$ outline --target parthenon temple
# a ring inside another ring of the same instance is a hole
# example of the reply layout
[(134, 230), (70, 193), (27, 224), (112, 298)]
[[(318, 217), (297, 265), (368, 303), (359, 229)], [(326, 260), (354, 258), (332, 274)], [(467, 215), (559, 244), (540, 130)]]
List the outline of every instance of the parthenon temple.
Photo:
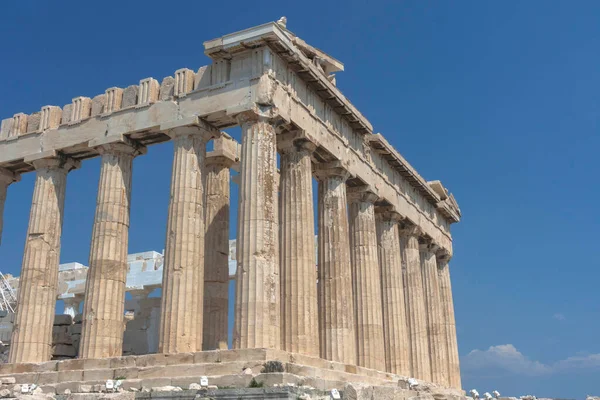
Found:
[[(398, 377), (413, 378), (460, 395), (461, 385), (449, 262), (453, 254), (450, 225), (461, 220), (457, 202), (440, 181), (425, 181), (336, 87), (336, 73), (344, 70), (344, 64), (292, 34), (282, 19), (204, 42), (204, 51), (213, 64), (196, 69), (181, 68), (161, 82), (149, 77), (128, 88), (111, 87), (96, 97), (76, 97), (66, 106), (43, 106), (39, 112), (17, 114), (2, 121), (0, 135), (0, 223), (8, 188), (30, 171), (36, 176), (25, 248), (17, 292), (17, 305), (10, 343), (9, 363), (0, 366), (0, 377), (34, 375), (52, 385), (68, 380), (90, 381), (119, 376), (152, 377), (147, 368), (163, 365), (156, 377), (174, 379), (182, 373), (168, 368), (187, 364), (204, 367), (202, 375), (211, 375), (204, 362), (210, 353), (239, 364), (252, 360), (259, 348), (266, 359), (278, 359), (296, 366), (296, 374), (327, 377), (326, 373), (338, 373), (332, 380), (397, 381)], [(174, 151), (164, 254), (148, 282), (138, 283), (137, 291), (161, 288), (156, 310), (157, 343), (151, 356), (122, 356), (126, 319), (125, 292), (135, 290), (128, 241), (133, 158), (144, 156), (147, 147), (172, 140)], [(89, 262), (79, 278), (58, 278), (66, 185), (70, 172), (92, 157), (100, 157), (101, 163)], [(53, 356), (53, 326), (58, 298), (68, 301), (72, 317), (79, 313), (79, 303), (83, 303), (77, 359), (59, 360)], [(230, 204), (231, 168), (238, 171), (238, 205)], [(237, 234), (230, 232), (229, 208), (237, 206)], [(235, 126), (242, 128), (240, 143), (223, 131)], [(156, 365), (126, 360), (137, 357), (154, 357)], [(235, 297), (229, 299), (229, 279), (235, 280)], [(230, 238), (235, 238), (234, 260), (230, 256)], [(233, 319), (233, 336), (228, 337), (228, 320)], [(69, 281), (79, 280), (77, 289), (70, 292)], [(234, 304), (234, 315), (229, 315), (229, 301)], [(319, 192), (315, 206), (312, 191)]]

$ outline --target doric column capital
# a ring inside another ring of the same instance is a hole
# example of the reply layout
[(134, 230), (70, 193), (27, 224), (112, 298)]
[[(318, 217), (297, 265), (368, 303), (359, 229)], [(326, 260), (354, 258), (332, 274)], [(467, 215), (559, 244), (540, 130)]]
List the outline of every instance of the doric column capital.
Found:
[(43, 169), (52, 170), (59, 169), (63, 169), (67, 172), (76, 169), (80, 168), (80, 161), (61, 155), (51, 157), (38, 159), (29, 161), (34, 167), (38, 171)]
[(406, 220), (405, 220), (401, 223), (399, 231), (400, 236), (414, 236), (418, 237), (422, 232), (421, 228), (417, 225), (415, 225), (411, 223)]
[(436, 252), (436, 256), (438, 265), (439, 266), (437, 267), (441, 269), (448, 264), (452, 256), (448, 250), (441, 248)]
[(283, 118), (276, 107), (270, 106), (264, 106), (256, 105), (253, 109), (241, 112), (235, 116), (235, 118), (239, 125), (247, 124), (248, 123), (265, 122), (269, 123), (275, 126), (276, 128), (283, 125), (287, 125), (289, 121)]
[(173, 139), (180, 137), (196, 136), (201, 138), (206, 142), (219, 137), (223, 134), (219, 130), (207, 122), (197, 117), (184, 120), (178, 120), (168, 124), (161, 125), (161, 130)]
[(101, 155), (108, 154), (123, 155), (135, 157), (146, 153), (148, 148), (138, 143), (124, 138), (123, 141), (119, 142), (110, 143), (99, 145), (96, 149)]
[(318, 180), (323, 180), (329, 177), (341, 177), (344, 181), (351, 177), (350, 173), (341, 161), (334, 161), (332, 162), (317, 164), (314, 170), (314, 174)]
[[(214, 145), (213, 151), (207, 153), (206, 160), (206, 165), (222, 166), (225, 168), (231, 168), (239, 165), (239, 154), (238, 143), (226, 133), (222, 132), (220, 136), (213, 141)], [(236, 167), (233, 168), (237, 170)]]
[(291, 152), (296, 152), (305, 151), (311, 154), (316, 150), (317, 146), (311, 139), (306, 136), (305, 131), (301, 130), (294, 130), (277, 136), (277, 143), (278, 151), (283, 154)]
[(440, 246), (435, 243), (434, 243), (432, 239), (427, 237), (420, 237), (419, 240), (419, 250), (423, 252), (428, 252), (434, 254), (438, 253), (437, 252), (440, 248)]
[(394, 207), (390, 206), (379, 206), (375, 208), (375, 217), (383, 221), (390, 221), (396, 223), (398, 223), (404, 219), (402, 215), (395, 211)]
[(360, 202), (374, 203), (379, 197), (375, 192), (370, 185), (360, 185), (362, 186), (348, 187), (347, 190), (347, 197), (349, 203)]
[(18, 182), (21, 178), (20, 174), (17, 174), (5, 168), (0, 167), (0, 184), (7, 186), (14, 182)]

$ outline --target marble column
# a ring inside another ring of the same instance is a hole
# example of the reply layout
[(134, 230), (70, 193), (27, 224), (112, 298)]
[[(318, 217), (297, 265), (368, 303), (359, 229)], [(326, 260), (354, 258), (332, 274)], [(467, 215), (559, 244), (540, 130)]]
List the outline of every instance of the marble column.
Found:
[(169, 130), (168, 134), (172, 137), (174, 146), (169, 209), (168, 216), (162, 288), (161, 317), (159, 336), (159, 353), (176, 353), (202, 351), (202, 315), (204, 291), (204, 203), (206, 175), (205, 168), (206, 146), (212, 135), (212, 131), (196, 126), (187, 126)]
[(410, 353), (411, 365), (411, 375), (415, 378), (427, 381), (431, 381), (431, 369), (430, 364), (425, 305), (421, 270), (418, 238), (420, 231), (418, 227), (403, 222), (400, 232), (401, 236), (401, 242), (402, 256), (406, 263), (405, 298), (407, 314), (407, 324), (409, 332)]
[(280, 289), (278, 227), (278, 198), (276, 132), (272, 122), (265, 117), (250, 113), (245, 113), (237, 117), (242, 130), (241, 163), (238, 209), (237, 256), (235, 314), (233, 341), (233, 348), (280, 348)]
[(6, 199), (8, 186), (12, 183), (18, 181), (20, 178), (20, 176), (4, 168), (0, 168), (0, 243), (1, 243), (3, 223), (3, 215), (4, 207)]
[(378, 259), (377, 236), (375, 216), (374, 212), (376, 195), (362, 187), (348, 188), (350, 240), (350, 249), (352, 269), (357, 351), (357, 365), (381, 371), (385, 370), (384, 341), (381, 293), (381, 278)]
[(350, 259), (349, 230), (347, 208), (346, 181), (349, 175), (347, 171), (337, 163), (319, 164), (315, 172), (319, 183), (318, 188), (318, 302), (320, 357), (329, 360), (349, 364), (356, 365), (356, 344), (354, 310), (354, 301), (352, 295), (352, 273)]
[(437, 267), (438, 265), (438, 280), (440, 292), (441, 308), (443, 316), (443, 322), (445, 326), (445, 340), (448, 356), (448, 379), (450, 387), (457, 389), (461, 389), (461, 381), (458, 350), (456, 328), (453, 300), (449, 267), (449, 255), (438, 252)]
[(207, 171), (205, 221), (206, 227), (205, 244), (204, 311), (203, 350), (210, 350), (228, 348), (228, 313), (229, 291), (229, 245), (230, 181), (230, 168), (235, 162), (235, 155), (227, 156), (223, 154), (207, 158)]
[(91, 243), (89, 267), (86, 283), (81, 341), (79, 354), (79, 358), (104, 358), (121, 356), (125, 323), (124, 318), (124, 306), (127, 265), (132, 166), (134, 157), (145, 152), (145, 148), (137, 146), (132, 143), (115, 143), (101, 146), (97, 149), (101, 155), (101, 164), (96, 211)]
[(403, 376), (410, 376), (409, 339), (406, 316), (405, 302), (400, 243), (398, 224), (401, 218), (399, 214), (388, 210), (376, 213), (379, 256), (379, 261), (381, 272), (381, 284), (383, 321), (386, 371)]
[(309, 142), (300, 142), (296, 141), (280, 149), (281, 153), (280, 208), (280, 265), (281, 287), (281, 349), (290, 352), (319, 356), (319, 333), (317, 303), (317, 273), (315, 251), (311, 153), (315, 150), (315, 145)]
[(61, 157), (32, 161), (36, 171), (36, 177), (18, 293), (18, 305), (12, 334), (9, 363), (31, 363), (49, 361), (52, 355), (52, 331), (56, 305), (63, 216), (67, 173), (78, 165), (74, 161)]
[(433, 382), (445, 387), (449, 386), (448, 377), (448, 362), (446, 342), (444, 320), (441, 307), (436, 256), (437, 246), (430, 241), (422, 239), (420, 246), (420, 255), (421, 265), (427, 321), (427, 333), (428, 338), (431, 370)]

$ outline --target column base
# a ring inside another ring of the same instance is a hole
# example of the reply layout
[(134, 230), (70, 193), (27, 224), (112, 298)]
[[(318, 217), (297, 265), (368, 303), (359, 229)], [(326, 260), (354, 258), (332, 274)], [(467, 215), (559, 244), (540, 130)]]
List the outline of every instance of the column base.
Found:
[[(402, 398), (411, 397), (427, 393), (438, 399), (453, 399), (464, 398), (464, 392), (421, 381), (416, 387), (410, 388), (407, 377), (303, 355), (270, 349), (245, 349), (241, 350), (220, 350), (175, 354), (154, 354), (101, 359), (79, 359), (56, 361), (33, 364), (0, 364), (0, 381), (3, 389), (13, 390), (15, 384), (37, 384), (45, 394), (65, 394), (67, 389), (72, 393), (106, 392), (105, 384), (108, 379), (123, 379), (122, 387), (123, 391), (156, 391), (151, 388), (171, 386), (187, 390), (192, 383), (199, 383), (202, 376), (207, 376), (210, 384), (220, 387), (248, 388), (252, 379), (266, 387), (279, 386), (309, 386), (322, 391), (339, 390), (376, 390)], [(279, 361), (284, 372), (268, 372), (263, 370), (266, 361)]]

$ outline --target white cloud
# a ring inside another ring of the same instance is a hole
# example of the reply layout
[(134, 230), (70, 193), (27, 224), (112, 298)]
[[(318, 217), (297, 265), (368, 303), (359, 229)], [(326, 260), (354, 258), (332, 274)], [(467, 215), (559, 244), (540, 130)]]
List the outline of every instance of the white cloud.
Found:
[(505, 344), (490, 347), (486, 350), (474, 350), (461, 360), (462, 367), (467, 371), (476, 372), (481, 372), (485, 370), (500, 370), (511, 373), (529, 376), (535, 376), (546, 375), (563, 372), (576, 369), (581, 369), (600, 368), (600, 354), (593, 354), (573, 356), (550, 364), (546, 364), (541, 362), (529, 359), (519, 351), (511, 344)]
[(527, 375), (541, 375), (551, 373), (551, 367), (537, 361), (530, 360), (521, 353), (511, 344), (504, 345), (492, 346), (488, 349), (484, 351), (480, 350), (473, 350), (462, 360), (462, 364), (465, 369), (472, 370), (478, 370), (490, 368), (495, 368), (516, 373)]
[(560, 313), (557, 313), (553, 315), (553, 318), (559, 321), (563, 321), (567, 319), (566, 318), (564, 314)]

